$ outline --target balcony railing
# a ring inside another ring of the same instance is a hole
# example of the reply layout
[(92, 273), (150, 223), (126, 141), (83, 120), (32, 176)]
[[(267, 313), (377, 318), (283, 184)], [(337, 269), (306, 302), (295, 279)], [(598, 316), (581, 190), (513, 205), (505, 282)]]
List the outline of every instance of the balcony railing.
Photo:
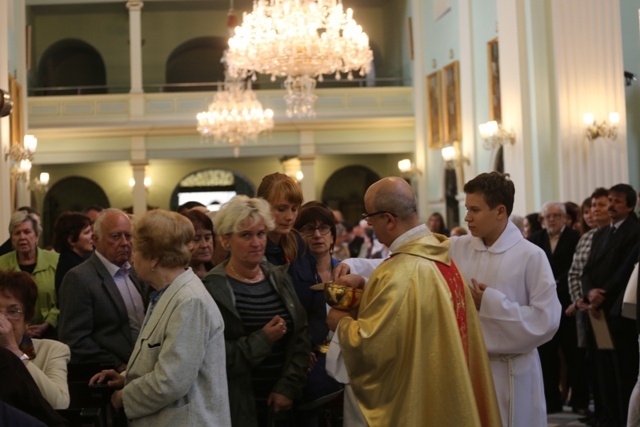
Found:
[[(78, 85), (76, 86), (36, 87), (29, 88), (28, 92), (30, 96), (90, 95), (101, 94), (122, 94), (130, 92), (130, 87), (123, 85)], [(317, 89), (330, 88), (367, 87), (396, 87), (411, 86), (413, 82), (409, 79), (404, 79), (400, 77), (378, 78), (373, 79), (365, 78), (355, 78), (351, 80), (344, 78), (340, 80), (325, 77), (324, 81), (317, 83)], [(223, 84), (222, 82), (200, 82), (194, 83), (151, 84), (143, 85), (144, 93), (185, 92), (217, 91)], [(253, 90), (275, 90), (284, 89), (282, 81), (272, 82), (267, 79), (252, 83)]]

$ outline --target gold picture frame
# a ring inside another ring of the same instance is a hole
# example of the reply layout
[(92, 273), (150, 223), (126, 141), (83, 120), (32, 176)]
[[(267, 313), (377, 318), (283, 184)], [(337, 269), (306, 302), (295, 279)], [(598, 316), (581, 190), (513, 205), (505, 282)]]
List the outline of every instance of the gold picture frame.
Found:
[(460, 142), (462, 138), (461, 121), (460, 93), (459, 74), (459, 61), (454, 61), (443, 68), (444, 102), (444, 140), (448, 143), (452, 144), (456, 141)]
[(428, 111), (428, 145), (430, 149), (438, 149), (442, 148), (443, 142), (443, 125), (442, 102), (442, 72), (439, 70), (433, 73), (428, 75), (426, 79), (427, 89)]
[[(22, 111), (22, 101), (23, 95), (21, 85), (11, 76), (9, 76), (9, 90), (13, 104), (12, 112), (9, 118), (10, 120), (10, 146), (19, 145), (23, 144), (24, 137), (24, 133)], [(16, 180), (14, 176), (10, 176), (10, 195), (11, 213), (17, 208), (17, 197)]]
[(489, 82), (489, 112), (490, 119), (501, 123), (501, 102), (500, 79), (499, 54), (499, 47), (498, 38), (495, 38), (487, 43), (488, 70)]

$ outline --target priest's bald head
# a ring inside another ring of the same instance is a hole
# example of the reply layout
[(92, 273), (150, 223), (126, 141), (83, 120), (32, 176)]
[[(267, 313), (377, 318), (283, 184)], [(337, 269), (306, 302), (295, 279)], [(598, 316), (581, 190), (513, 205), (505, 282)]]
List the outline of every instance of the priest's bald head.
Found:
[(364, 216), (368, 223), (372, 227), (380, 242), (388, 246), (399, 236), (420, 224), (417, 213), (416, 198), (411, 187), (404, 179), (397, 177), (388, 177), (380, 180), (370, 186), (364, 196), (365, 212)]

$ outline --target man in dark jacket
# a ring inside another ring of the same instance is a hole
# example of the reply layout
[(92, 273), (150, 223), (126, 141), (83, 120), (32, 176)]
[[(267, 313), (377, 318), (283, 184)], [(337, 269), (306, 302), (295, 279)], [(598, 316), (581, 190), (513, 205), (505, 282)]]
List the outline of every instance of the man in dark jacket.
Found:
[(568, 384), (571, 388), (571, 404), (575, 412), (586, 412), (589, 404), (588, 385), (586, 379), (586, 371), (584, 359), (584, 355), (578, 352), (575, 320), (566, 315), (565, 311), (572, 303), (568, 287), (568, 272), (571, 266), (575, 249), (580, 237), (577, 231), (565, 225), (566, 209), (564, 203), (556, 202), (548, 202), (543, 205), (541, 213), (545, 229), (537, 232), (530, 236), (529, 240), (544, 251), (549, 261), (556, 281), (558, 297), (562, 307), (562, 314), (559, 328), (552, 340), (538, 348), (542, 366), (547, 412), (553, 413), (562, 411), (563, 399), (559, 391), (560, 375), (560, 363), (559, 350), (562, 349), (568, 366)]
[(583, 273), (582, 282), (584, 299), (589, 305), (589, 311), (594, 317), (605, 318), (615, 349), (597, 349), (595, 342), (591, 343), (591, 349), (595, 351), (596, 375), (596, 391), (601, 394), (602, 408), (597, 415), (598, 421), (604, 425), (625, 425), (630, 396), (638, 375), (638, 346), (635, 322), (621, 316), (622, 301), (625, 288), (629, 278), (619, 274), (623, 265), (640, 238), (640, 225), (633, 211), (636, 203), (636, 191), (628, 184), (617, 184), (609, 189), (609, 206), (608, 211), (611, 218), (611, 226), (602, 228), (594, 234), (591, 252)]

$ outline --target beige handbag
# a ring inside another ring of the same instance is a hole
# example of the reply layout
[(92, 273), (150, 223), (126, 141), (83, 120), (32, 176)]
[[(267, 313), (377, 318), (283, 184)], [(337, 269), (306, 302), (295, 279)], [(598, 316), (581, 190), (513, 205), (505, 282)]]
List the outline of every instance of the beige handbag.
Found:
[(622, 316), (632, 319), (636, 319), (636, 313), (638, 277), (638, 270), (639, 268), (638, 263), (636, 263), (633, 270), (626, 287), (623, 299), (622, 311), (621, 312)]

